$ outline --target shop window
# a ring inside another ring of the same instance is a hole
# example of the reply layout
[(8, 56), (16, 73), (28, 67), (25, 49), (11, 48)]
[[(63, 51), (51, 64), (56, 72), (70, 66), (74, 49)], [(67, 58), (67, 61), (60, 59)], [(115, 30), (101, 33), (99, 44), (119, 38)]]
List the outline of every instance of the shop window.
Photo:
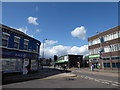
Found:
[(38, 67), (37, 62), (36, 60), (31, 60), (31, 70), (37, 70)]
[(17, 70), (15, 69), (16, 65), (16, 59), (4, 59), (3, 57), (2, 62), (2, 70), (5, 72), (9, 72)]
[(23, 64), (22, 59), (17, 59), (16, 64), (16, 71), (22, 72), (23, 68)]

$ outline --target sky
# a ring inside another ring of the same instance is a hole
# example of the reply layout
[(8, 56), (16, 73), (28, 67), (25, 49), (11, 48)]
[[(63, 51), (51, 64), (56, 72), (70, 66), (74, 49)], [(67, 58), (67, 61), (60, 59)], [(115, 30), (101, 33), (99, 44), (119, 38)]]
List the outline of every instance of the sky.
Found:
[(46, 59), (47, 58), (51, 58), (55, 55), (56, 55), (60, 56), (69, 54), (82, 55), (88, 55), (89, 51), (88, 50), (88, 37), (90, 37), (96, 35), (96, 31), (101, 32), (105, 31), (117, 26), (118, 24), (118, 3), (116, 2), (3, 2), (2, 5), (2, 24), (19, 30), (27, 34), (36, 39), (41, 41), (40, 55), (42, 56), (43, 48), (43, 40), (47, 38), (45, 42), (45, 48), (44, 50)]

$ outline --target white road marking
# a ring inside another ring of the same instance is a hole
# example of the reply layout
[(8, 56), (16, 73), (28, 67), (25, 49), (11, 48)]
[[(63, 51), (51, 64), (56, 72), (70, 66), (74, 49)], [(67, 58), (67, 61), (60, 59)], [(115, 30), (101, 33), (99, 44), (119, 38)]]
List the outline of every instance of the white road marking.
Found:
[(116, 87), (120, 86), (120, 83), (119, 82), (115, 82), (107, 80), (99, 79), (95, 79), (91, 77), (81, 75), (80, 77), (85, 79), (94, 80), (94, 81), (103, 83), (108, 85), (109, 84), (113, 85), (114, 86), (118, 86)]
[(115, 86), (119, 86), (120, 85), (114, 84), (111, 85)]
[(113, 83), (120, 84), (119, 82), (115, 82)]
[(101, 82), (99, 80), (95, 79), (93, 79), (97, 82)]

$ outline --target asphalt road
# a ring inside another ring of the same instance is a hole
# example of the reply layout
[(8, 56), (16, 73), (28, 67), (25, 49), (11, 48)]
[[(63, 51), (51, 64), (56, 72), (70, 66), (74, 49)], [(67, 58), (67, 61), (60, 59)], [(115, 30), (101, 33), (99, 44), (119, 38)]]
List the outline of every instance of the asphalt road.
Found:
[(77, 75), (80, 76), (78, 75), (83, 76), (87, 76), (95, 79), (99, 79), (108, 80), (114, 82), (118, 82), (118, 77), (111, 76), (103, 75), (102, 75), (91, 73), (79, 72), (75, 72), (73, 71), (72, 73)]
[(97, 82), (94, 81), (94, 83), (92, 80), (88, 80), (83, 78), (66, 79), (67, 78), (60, 78), (56, 79), (44, 79), (46, 80), (41, 79), (28, 81), (24, 82), (11, 84), (5, 85), (3, 85), (3, 88), (117, 88), (117, 87), (107, 84), (109, 85), (107, 85), (103, 83)]
[[(59, 74), (57, 74), (57, 78), (54, 77), (46, 79), (47, 78), (42, 79), (38, 79), (27, 81), (15, 83), (3, 85), (2, 87), (4, 88), (2, 89), (7, 88), (117, 88), (119, 87), (118, 78), (116, 77), (105, 76), (101, 75), (93, 74), (89, 73), (79, 72), (73, 71), (75, 72), (69, 72), (69, 74), (75, 74), (78, 76), (76, 77), (62, 77), (58, 78)], [(47, 73), (49, 73), (51, 72), (52, 73), (56, 71), (57, 72), (59, 71), (54, 70)], [(45, 69), (49, 71), (49, 68), (45, 68)], [(61, 72), (60, 70), (59, 72)]]

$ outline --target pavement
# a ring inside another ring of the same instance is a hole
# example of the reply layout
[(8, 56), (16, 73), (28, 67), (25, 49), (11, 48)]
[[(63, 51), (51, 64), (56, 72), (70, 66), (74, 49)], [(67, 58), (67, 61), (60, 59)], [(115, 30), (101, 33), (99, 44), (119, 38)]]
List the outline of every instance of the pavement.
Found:
[(48, 79), (55, 77), (53, 78), (57, 77), (55, 78), (69, 77), (73, 77), (77, 75), (73, 74), (70, 74), (69, 71), (66, 72), (62, 70), (51, 68), (43, 68), (45, 69), (38, 71), (40, 72), (33, 73), (26, 75), (18, 75), (6, 76), (2, 81), (3, 86), (4, 84), (8, 84), (13, 83), (26, 81), (30, 80), (39, 79), (44, 79), (47, 78), (45, 79), (50, 78)]

